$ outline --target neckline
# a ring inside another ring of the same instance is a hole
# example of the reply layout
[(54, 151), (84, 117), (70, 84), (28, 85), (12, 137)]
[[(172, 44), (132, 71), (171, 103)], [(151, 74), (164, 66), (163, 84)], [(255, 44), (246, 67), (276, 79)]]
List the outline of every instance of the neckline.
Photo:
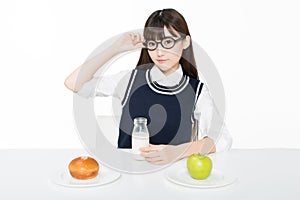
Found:
[(179, 83), (175, 85), (171, 86), (165, 86), (158, 83), (156, 82), (158, 81), (154, 81), (151, 79), (150, 72), (151, 69), (147, 69), (145, 74), (148, 86), (154, 91), (163, 94), (172, 95), (177, 94), (183, 90), (187, 85), (189, 82), (189, 78), (188, 76), (183, 74), (181, 79)]
[[(183, 74), (183, 70), (182, 69), (181, 64), (179, 64), (178, 69), (177, 69), (171, 73), (167, 75), (162, 71), (161, 70), (158, 66), (154, 64), (152, 68), (151, 66), (150, 72), (151, 82), (156, 82), (161, 84), (162, 85), (169, 87), (169, 86), (171, 87), (177, 85), (179, 85), (178, 84), (182, 78)], [(164, 83), (160, 83), (162, 80)], [(169, 83), (167, 83), (168, 81)], [(164, 84), (165, 82), (166, 84)]]

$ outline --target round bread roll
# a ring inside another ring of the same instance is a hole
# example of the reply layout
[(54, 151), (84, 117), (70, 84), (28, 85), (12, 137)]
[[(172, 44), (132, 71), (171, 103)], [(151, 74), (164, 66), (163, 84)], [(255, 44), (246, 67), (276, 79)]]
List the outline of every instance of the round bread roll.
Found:
[(72, 177), (76, 179), (85, 180), (95, 178), (98, 174), (99, 169), (99, 165), (97, 161), (94, 159), (90, 157), (86, 156), (82, 156), (74, 159), (70, 162), (68, 168), (70, 173)]

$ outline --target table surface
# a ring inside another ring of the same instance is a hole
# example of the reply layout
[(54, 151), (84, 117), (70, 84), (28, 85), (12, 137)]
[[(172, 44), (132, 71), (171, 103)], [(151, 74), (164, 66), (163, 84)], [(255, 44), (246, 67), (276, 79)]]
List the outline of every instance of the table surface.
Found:
[[(137, 199), (141, 200), (148, 199), (198, 199), (218, 199), (222, 200), (247, 199), (270, 199), (274, 200), (279, 199), (300, 199), (300, 189), (298, 181), (300, 178), (300, 149), (233, 149), (228, 152), (216, 154), (212, 155), (215, 169), (222, 171), (225, 175), (237, 177), (237, 181), (230, 185), (218, 188), (211, 188), (207, 189), (199, 188), (191, 188), (178, 185), (168, 181), (164, 175), (165, 170), (169, 170), (171, 166), (162, 170), (153, 173), (137, 175), (122, 173), (121, 178), (113, 183), (96, 187), (84, 188), (70, 188), (56, 185), (50, 180), (54, 173), (66, 167), (70, 159), (87, 153), (82, 149), (46, 150), (23, 150), (20, 149), (16, 150), (0, 150), (1, 163), (0, 178), (0, 198), (5, 200), (14, 199), (31, 199), (29, 200), (41, 199), (45, 200), (50, 199), (87, 199), (91, 200), (96, 199)], [(185, 162), (184, 159), (179, 162)]]

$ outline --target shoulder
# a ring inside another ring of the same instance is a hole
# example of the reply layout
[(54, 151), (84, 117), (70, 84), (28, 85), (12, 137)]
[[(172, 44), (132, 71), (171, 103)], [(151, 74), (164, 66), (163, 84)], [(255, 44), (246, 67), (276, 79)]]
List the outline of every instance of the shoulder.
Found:
[(202, 81), (196, 79), (189, 76), (188, 75), (189, 79), (189, 82), (193, 84), (198, 84)]
[(204, 83), (202, 81), (194, 78), (189, 77), (189, 83), (192, 87), (197, 95), (197, 96), (201, 93), (202, 87), (203, 89)]

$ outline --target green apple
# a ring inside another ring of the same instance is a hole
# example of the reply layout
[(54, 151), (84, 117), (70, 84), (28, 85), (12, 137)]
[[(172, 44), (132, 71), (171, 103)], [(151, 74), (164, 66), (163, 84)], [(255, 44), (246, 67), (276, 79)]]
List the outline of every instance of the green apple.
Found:
[(200, 180), (206, 179), (210, 175), (212, 168), (212, 163), (211, 159), (207, 156), (202, 154), (192, 154), (194, 155), (190, 155), (187, 160), (187, 168), (189, 173), (191, 177), (195, 179)]

